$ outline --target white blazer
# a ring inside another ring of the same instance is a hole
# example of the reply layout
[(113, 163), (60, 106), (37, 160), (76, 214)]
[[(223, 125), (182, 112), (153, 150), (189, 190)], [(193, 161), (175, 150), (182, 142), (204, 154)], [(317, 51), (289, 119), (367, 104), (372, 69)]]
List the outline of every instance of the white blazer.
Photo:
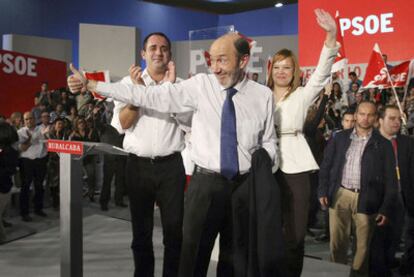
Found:
[(329, 80), (331, 73), (331, 68), (340, 46), (337, 42), (336, 48), (329, 48), (324, 45), (321, 52), (318, 64), (315, 71), (312, 75), (307, 84), (303, 87), (299, 87), (285, 99), (277, 103), (275, 107), (274, 116), (275, 124), (281, 133), (289, 133), (296, 132), (296, 135), (290, 134), (281, 135), (279, 139), (279, 155), (280, 159), (279, 164), (280, 168), (284, 173), (291, 174), (315, 170), (318, 170), (319, 168), (315, 160), (302, 132), (307, 113), (309, 107), (317, 98), (319, 94)]

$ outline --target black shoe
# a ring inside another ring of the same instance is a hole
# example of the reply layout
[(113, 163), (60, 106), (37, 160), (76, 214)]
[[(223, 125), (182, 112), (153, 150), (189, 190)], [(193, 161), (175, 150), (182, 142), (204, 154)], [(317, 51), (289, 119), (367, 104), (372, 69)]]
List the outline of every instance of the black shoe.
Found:
[(330, 238), (328, 235), (324, 234), (321, 235), (316, 237), (315, 240), (317, 242), (322, 242), (320, 243), (325, 242), (329, 242)]
[(94, 203), (95, 201), (94, 196), (90, 195), (89, 194), (89, 199), (91, 203)]
[(34, 213), (39, 216), (42, 217), (47, 217), (47, 214), (45, 213), (41, 210), (37, 211), (34, 212)]
[(4, 227), (7, 228), (14, 226), (13, 225), (13, 224), (4, 220), (2, 222)]
[(106, 204), (101, 204), (101, 210), (104, 211), (108, 211), (108, 205)]
[(33, 221), (32, 217), (31, 217), (28, 215), (22, 215), (22, 221), (29, 222)]
[(118, 203), (115, 204), (117, 205), (115, 206), (124, 208), (128, 207), (128, 205), (122, 202)]

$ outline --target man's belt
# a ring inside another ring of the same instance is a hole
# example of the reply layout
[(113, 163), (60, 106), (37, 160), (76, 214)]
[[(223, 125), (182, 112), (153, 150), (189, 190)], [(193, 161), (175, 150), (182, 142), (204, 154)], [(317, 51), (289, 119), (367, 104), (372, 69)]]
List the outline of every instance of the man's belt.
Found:
[(351, 191), (355, 193), (359, 193), (360, 191), (360, 189), (352, 188), (348, 188), (344, 186), (341, 185), (341, 189), (342, 188), (346, 190)]
[(174, 159), (175, 158), (180, 154), (179, 152), (175, 152), (171, 154), (166, 156), (145, 157), (141, 157), (134, 154), (130, 154), (130, 157), (134, 158), (134, 159), (142, 161), (151, 163), (153, 164), (162, 162)]
[[(222, 175), (222, 174), (209, 169), (204, 168), (197, 165), (195, 165), (194, 169), (194, 173), (196, 173), (213, 176), (224, 178), (227, 178)], [(238, 174), (232, 179), (235, 180), (239, 180), (247, 176), (248, 175), (248, 171), (247, 173), (242, 174)]]

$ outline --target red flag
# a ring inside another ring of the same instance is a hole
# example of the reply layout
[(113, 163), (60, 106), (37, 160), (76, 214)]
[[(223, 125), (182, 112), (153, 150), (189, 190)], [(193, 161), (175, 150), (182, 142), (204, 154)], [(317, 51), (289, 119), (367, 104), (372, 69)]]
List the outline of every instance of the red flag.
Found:
[[(405, 61), (391, 68), (389, 71), (390, 76), (394, 87), (405, 87), (409, 78), (408, 77), (409, 68), (411, 61)], [(389, 87), (391, 86), (391, 82), (389, 82), (388, 77), (385, 83), (384, 82), (384, 87)]]
[[(105, 82), (109, 82), (109, 71), (105, 70), (105, 71), (84, 72), (85, 76), (88, 80), (92, 80)], [(95, 92), (91, 92), (94, 98), (100, 100), (105, 100), (106, 98)]]
[(366, 72), (362, 85), (363, 88), (378, 87), (383, 88), (387, 83), (388, 85), (387, 69), (380, 50), (378, 45), (376, 42), (367, 67)]
[(414, 78), (414, 60), (411, 60), (409, 67), (409, 70), (407, 80), (408, 80), (407, 85), (408, 86), (410, 82), (410, 80)]
[(271, 77), (272, 67), (271, 69), (272, 65), (272, 57), (270, 56), (269, 55), (267, 59), (267, 63), (266, 70), (267, 68), (266, 75), (266, 82), (268, 82), (270, 77)]
[(208, 67), (212, 66), (211, 65), (211, 60), (209, 52), (208, 52), (204, 50), (203, 51), (203, 52), (205, 59), (206, 62)]
[(337, 27), (337, 31), (338, 30), (336, 39), (341, 45), (341, 46), (337, 54), (337, 56), (332, 67), (331, 72), (335, 72), (339, 71), (347, 66), (348, 60), (346, 57), (343, 36), (340, 23), (339, 22), (340, 18), (339, 17), (339, 13), (340, 12), (336, 11), (335, 19)]
[(244, 35), (238, 32), (237, 33), (237, 34), (246, 40), (249, 44), (249, 45), (250, 50), (257, 42), (251, 38)]

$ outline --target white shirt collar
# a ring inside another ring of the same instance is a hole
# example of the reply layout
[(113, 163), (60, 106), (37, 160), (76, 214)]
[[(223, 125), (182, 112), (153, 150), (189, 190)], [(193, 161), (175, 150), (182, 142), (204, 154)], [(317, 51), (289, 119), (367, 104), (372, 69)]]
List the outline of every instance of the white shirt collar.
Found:
[[(246, 75), (245, 75), (242, 80), (235, 85), (233, 86), (237, 91), (238, 92), (243, 93), (243, 89), (246, 84), (248, 81), (248, 79)], [(223, 92), (226, 92), (224, 91), (228, 88), (224, 88), (220, 83), (220, 87)]]
[(147, 68), (143, 71), (142, 75), (142, 79), (143, 79), (146, 86), (151, 86), (159, 84), (157, 85), (159, 85), (163, 83), (163, 80), (162, 80), (158, 83), (154, 80), (153, 80), (148, 71)]

